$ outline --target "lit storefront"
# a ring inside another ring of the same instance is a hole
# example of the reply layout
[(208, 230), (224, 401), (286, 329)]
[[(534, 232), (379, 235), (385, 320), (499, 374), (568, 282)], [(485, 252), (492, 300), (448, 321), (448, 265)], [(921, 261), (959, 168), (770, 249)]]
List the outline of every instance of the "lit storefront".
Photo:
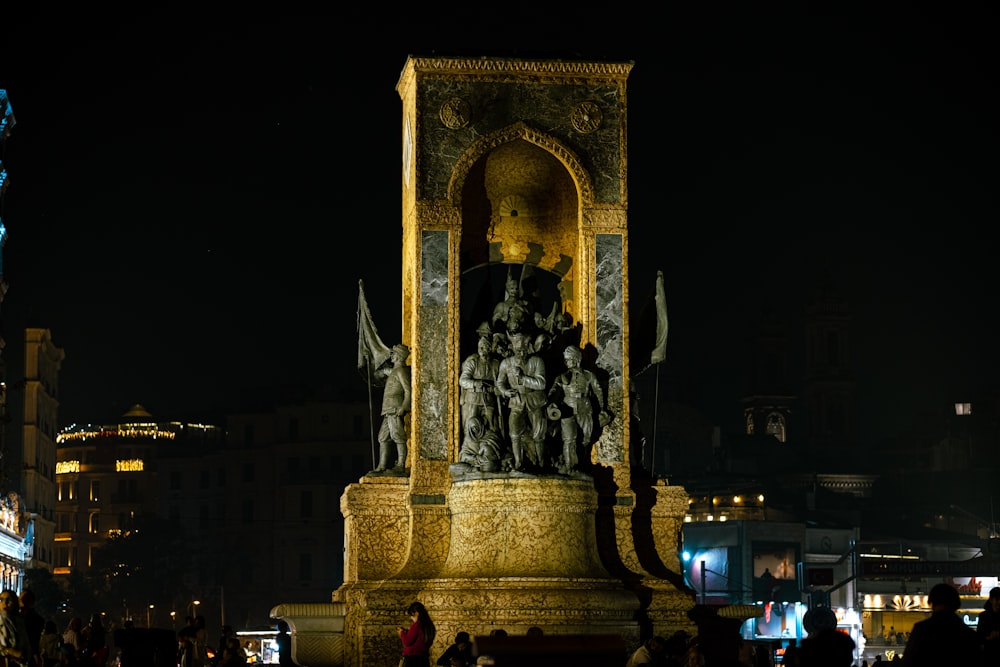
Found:
[(958, 614), (966, 625), (975, 629), (991, 589), (1000, 585), (996, 572), (1000, 571), (1000, 561), (995, 557), (996, 547), (992, 540), (987, 544), (954, 543), (916, 546), (897, 543), (879, 543), (862, 545), (858, 561), (859, 585), (858, 589), (859, 605), (862, 611), (862, 630), (866, 639), (866, 649), (863, 656), (871, 663), (877, 655), (884, 661), (902, 655), (914, 625), (932, 615), (927, 593), (935, 584), (944, 583), (955, 587), (962, 602)]
[(727, 606), (756, 606), (758, 613), (746, 615), (740, 630), (741, 637), (757, 646), (767, 646), (772, 652), (773, 661), (780, 664), (785, 649), (808, 636), (806, 615), (811, 604), (829, 606), (837, 616), (839, 629), (854, 640), (860, 656), (865, 644), (860, 613), (852, 605), (855, 593), (852, 560), (843, 555), (850, 553), (856, 533), (852, 530), (832, 531), (817, 531), (798, 524), (780, 524), (776, 522), (728, 521), (724, 522), (691, 522), (684, 525), (684, 575), (698, 603), (718, 607), (722, 616)]
[(247, 656), (247, 664), (279, 664), (279, 654), (275, 629), (268, 630), (242, 631), (235, 632)]

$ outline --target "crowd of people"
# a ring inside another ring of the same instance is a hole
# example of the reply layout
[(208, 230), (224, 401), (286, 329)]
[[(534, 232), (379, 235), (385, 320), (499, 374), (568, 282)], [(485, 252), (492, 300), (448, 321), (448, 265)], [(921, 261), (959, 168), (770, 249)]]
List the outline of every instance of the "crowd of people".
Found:
[[(223, 626), (218, 642), (211, 648), (206, 636), (204, 618), (200, 616), (187, 617), (183, 628), (175, 633), (171, 630), (136, 629), (129, 620), (112, 632), (105, 624), (102, 613), (94, 613), (86, 624), (81, 617), (71, 617), (61, 631), (54, 619), (45, 618), (35, 608), (36, 596), (29, 587), (19, 594), (10, 589), (0, 590), (0, 667), (161, 667), (243, 667), (259, 660), (260, 656), (248, 654), (231, 626)], [(282, 622), (279, 626), (277, 638), (281, 665), (293, 665), (287, 625)]]
[(109, 656), (107, 634), (101, 615), (95, 613), (85, 626), (80, 617), (73, 617), (61, 634), (54, 620), (44, 618), (35, 608), (35, 593), (30, 589), (25, 589), (18, 595), (13, 589), (4, 589), (0, 594), (0, 655), (9, 667), (106, 667)]
[[(965, 667), (990, 667), (1000, 664), (1000, 587), (991, 590), (975, 630), (967, 626), (958, 615), (960, 596), (953, 586), (942, 583), (931, 588), (928, 598), (932, 611), (931, 616), (913, 626), (903, 651), (892, 662), (899, 662), (904, 667), (924, 667), (956, 664)], [(744, 641), (738, 632), (738, 626), (706, 623), (704, 617), (697, 616), (699, 632), (694, 635), (680, 629), (668, 637), (653, 636), (645, 640), (628, 658), (624, 667), (774, 667), (775, 659), (770, 646)], [(868, 667), (866, 659), (860, 663), (855, 659), (856, 645), (851, 637), (837, 628), (837, 617), (830, 608), (816, 606), (802, 620), (808, 634), (800, 643), (787, 646), (780, 664), (786, 667)], [(411, 624), (397, 628), (403, 649), (400, 667), (430, 667), (431, 646), (436, 636), (435, 626), (425, 606), (414, 601), (407, 610)], [(495, 664), (494, 657), (476, 654), (473, 640), (468, 632), (460, 631), (433, 664), (439, 667), (466, 667)], [(525, 634), (537, 637), (544, 636), (542, 629), (534, 626)], [(717, 634), (713, 628), (727, 630), (728, 640)], [(507, 636), (505, 631), (494, 631), (490, 636)], [(872, 665), (883, 664), (879, 656)]]

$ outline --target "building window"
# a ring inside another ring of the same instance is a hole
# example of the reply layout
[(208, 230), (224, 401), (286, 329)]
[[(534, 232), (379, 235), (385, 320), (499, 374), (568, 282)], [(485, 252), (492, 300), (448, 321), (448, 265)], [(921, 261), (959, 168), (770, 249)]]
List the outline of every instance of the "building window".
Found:
[(219, 468), (217, 471), (217, 486), (224, 487), (226, 483), (226, 468)]
[(254, 424), (246, 424), (244, 427), (244, 444), (248, 445), (252, 445), (254, 441)]
[(210, 485), (211, 471), (207, 469), (201, 471), (200, 480), (200, 487), (203, 489), (207, 489)]
[(206, 504), (199, 507), (199, 527), (202, 529), (206, 529), (209, 524), (209, 508)]
[(255, 475), (254, 464), (250, 462), (244, 464), (243, 469), (243, 482), (253, 482)]
[(297, 442), (299, 438), (299, 422), (298, 418), (290, 418), (289, 423), (289, 440), (292, 442)]
[(180, 471), (176, 470), (171, 470), (169, 477), (169, 486), (170, 490), (181, 490), (181, 475)]
[(100, 514), (96, 512), (89, 514), (89, 519), (88, 532), (95, 534), (100, 533)]
[(286, 462), (287, 472), (290, 481), (297, 481), (300, 476), (299, 464), (300, 462), (298, 457), (289, 457)]
[(779, 413), (774, 412), (768, 415), (766, 430), (767, 434), (774, 436), (778, 441), (783, 443), (786, 442), (786, 426), (784, 416)]

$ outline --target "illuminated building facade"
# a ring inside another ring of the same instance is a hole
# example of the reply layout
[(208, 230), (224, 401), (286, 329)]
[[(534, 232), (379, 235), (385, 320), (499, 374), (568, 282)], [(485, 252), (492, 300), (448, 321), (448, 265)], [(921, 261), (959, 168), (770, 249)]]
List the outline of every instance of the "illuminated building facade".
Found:
[(54, 572), (58, 580), (90, 567), (92, 554), (139, 515), (153, 516), (178, 526), (184, 544), (198, 545), (186, 554), (192, 561), (180, 579), (167, 585), (168, 598), (128, 600), (129, 610), (150, 608), (149, 622), (164, 628), (194, 612), (205, 617), (210, 636), (217, 636), (223, 622), (241, 630), (274, 628), (268, 613), (278, 601), (312, 602), (343, 581), (343, 519), (339, 503), (345, 487), (373, 467), (370, 415), (367, 403), (314, 399), (263, 411), (228, 415), (225, 427), (157, 421), (140, 405), (133, 406), (117, 424), (101, 426), (70, 426), (57, 435)]
[[(15, 473), (10, 468), (9, 446), (6, 426), (9, 422), (7, 377), (6, 364), (4, 353), (5, 341), (2, 330), (0, 330), (0, 493), (6, 492), (12, 485), (11, 475)], [(8, 177), (6, 168), (2, 161), (3, 147), (15, 123), (12, 109), (5, 90), (0, 89), (0, 216), (4, 210), (2, 203), (8, 184)], [(4, 300), (8, 287), (4, 274), (3, 253), (7, 237), (4, 220), (0, 217), (0, 309)]]
[(136, 405), (123, 415), (120, 423), (101, 426), (69, 426), (57, 435), (55, 538), (53, 574), (58, 577), (89, 568), (95, 550), (103, 546), (108, 537), (128, 528), (132, 520), (141, 515), (153, 515), (157, 509), (157, 462), (166, 450), (184, 443), (202, 443), (222, 439), (222, 431), (219, 427), (173, 422), (159, 423), (140, 405)]
[[(10, 466), (7, 425), (10, 421), (7, 400), (7, 376), (5, 360), (3, 353), (5, 342), (2, 331), (0, 331), (0, 586), (20, 591), (25, 568), (26, 543), (30, 523), (22, 501), (14, 486), (14, 475), (19, 475), (19, 470)], [(5, 90), (0, 89), (0, 156), (4, 155), (2, 148), (16, 122)], [(3, 251), (7, 236), (4, 221), (0, 217), (0, 306), (3, 301), (8, 287), (4, 277), (3, 264)], [(8, 181), (6, 168), (0, 158), (0, 214), (3, 210), (2, 202)]]
[(56, 439), (58, 428), (58, 377), (61, 364), (65, 356), (64, 351), (53, 343), (49, 330), (38, 328), (25, 329), (25, 363), (22, 444), (24, 462), (22, 484), (24, 501), (31, 518), (26, 567), (53, 570), (56, 496)]

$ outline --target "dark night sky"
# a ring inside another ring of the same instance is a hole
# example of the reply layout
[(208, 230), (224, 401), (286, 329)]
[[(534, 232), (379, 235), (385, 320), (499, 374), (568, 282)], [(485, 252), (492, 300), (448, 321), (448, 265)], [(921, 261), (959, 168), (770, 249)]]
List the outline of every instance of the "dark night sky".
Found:
[(747, 343), (763, 308), (794, 321), (809, 293), (828, 277), (851, 300), (861, 416), (889, 435), (957, 400), (975, 400), (997, 392), (995, 232), (998, 210), (998, 56), (987, 13), (967, 4), (962, 15), (880, 5), (879, 13), (726, 12), (634, 12), (614, 21), (598, 15), (452, 15), (448, 24), (351, 17), (252, 15), (218, 21), (139, 14), (100, 21), (83, 30), (71, 17), (9, 18), (0, 25), (0, 88), (7, 89), (17, 121), (3, 157), (11, 178), (2, 213), (8, 232), (4, 270), (10, 289), (3, 307), (10, 380), (19, 378), (23, 326), (46, 326), (66, 355), (60, 380), (60, 422), (112, 422), (136, 401), (162, 419), (212, 419), (293, 388), (329, 384), (365, 392), (355, 366), (357, 282), (362, 277), (382, 339), (395, 343), (400, 329), (400, 102), (394, 88), (408, 54), (634, 60), (628, 90), (631, 277), (634, 296), (647, 294), (658, 270), (664, 270), (671, 331), (659, 385), (665, 393), (723, 422), (746, 390)]

